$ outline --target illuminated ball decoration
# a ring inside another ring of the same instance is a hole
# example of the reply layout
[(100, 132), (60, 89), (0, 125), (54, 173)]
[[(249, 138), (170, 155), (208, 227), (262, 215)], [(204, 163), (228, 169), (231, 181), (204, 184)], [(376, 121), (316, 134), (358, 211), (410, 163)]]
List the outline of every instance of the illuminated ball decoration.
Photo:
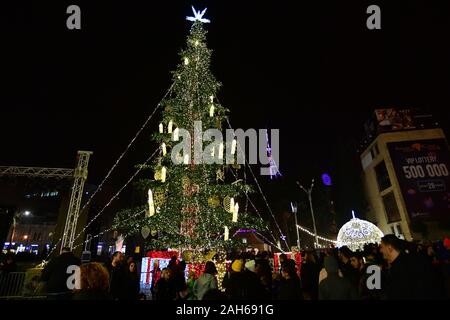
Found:
[(323, 175), (322, 173), (321, 179), (322, 177), (322, 181), (325, 186), (330, 186), (332, 185), (332, 181), (330, 175), (326, 173), (324, 173)]
[(383, 236), (384, 236), (381, 230), (376, 226), (370, 222), (356, 218), (353, 212), (353, 217), (350, 221), (343, 225), (338, 234), (337, 241), (337, 247), (347, 246), (350, 250), (355, 251), (362, 250), (364, 249), (364, 245), (372, 243), (380, 243)]

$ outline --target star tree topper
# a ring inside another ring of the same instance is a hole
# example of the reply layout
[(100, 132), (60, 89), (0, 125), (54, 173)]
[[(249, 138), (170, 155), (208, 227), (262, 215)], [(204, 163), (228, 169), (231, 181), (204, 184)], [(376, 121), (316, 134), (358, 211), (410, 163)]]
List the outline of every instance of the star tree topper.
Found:
[(187, 20), (192, 22), (199, 21), (203, 23), (210, 23), (210, 20), (208, 19), (203, 18), (203, 16), (205, 13), (207, 9), (206, 7), (202, 12), (198, 11), (192, 6), (192, 10), (194, 14), (194, 17), (190, 16), (186, 17)]

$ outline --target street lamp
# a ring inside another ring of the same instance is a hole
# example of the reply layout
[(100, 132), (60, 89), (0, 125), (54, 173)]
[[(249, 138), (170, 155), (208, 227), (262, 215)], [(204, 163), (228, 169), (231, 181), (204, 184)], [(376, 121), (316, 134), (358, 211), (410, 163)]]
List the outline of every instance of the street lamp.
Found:
[(291, 202), (291, 206), (292, 212), (294, 215), (295, 223), (295, 227), (297, 235), (297, 246), (300, 252), (300, 242), (297, 218), (297, 214), (298, 208), (296, 203)]
[[(11, 232), (10, 243), (10, 249), (12, 249), (12, 246), (15, 232), (17, 223), (17, 220), (20, 218), (21, 214), (20, 212), (16, 212), (13, 217), (13, 223)], [(31, 213), (29, 210), (27, 210), (23, 212), (23, 215), (28, 217), (29, 215), (30, 217)]]
[(311, 214), (313, 225), (314, 232), (315, 238), (315, 247), (317, 248), (319, 247), (318, 238), (315, 220), (314, 212), (312, 202), (312, 192), (314, 185), (314, 179), (312, 179), (311, 186), (307, 189), (304, 187), (297, 181), (297, 183), (302, 190), (308, 195), (308, 199), (309, 201)]

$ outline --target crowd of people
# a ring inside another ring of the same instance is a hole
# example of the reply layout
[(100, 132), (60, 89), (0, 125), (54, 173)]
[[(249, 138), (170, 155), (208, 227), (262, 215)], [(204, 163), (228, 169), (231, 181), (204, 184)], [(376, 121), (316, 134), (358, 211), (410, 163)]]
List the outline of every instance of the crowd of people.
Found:
[[(274, 270), (272, 257), (267, 251), (257, 254), (245, 252), (235, 256), (228, 265), (226, 273), (219, 279), (216, 265), (211, 261), (206, 262), (200, 274), (190, 270), (186, 278), (186, 262), (173, 257), (166, 268), (161, 269), (151, 286), (151, 293), (143, 294), (140, 287), (140, 280), (137, 264), (131, 256), (128, 260), (122, 252), (115, 252), (108, 263), (92, 262), (82, 264), (68, 249), (64, 249), (61, 255), (51, 260), (42, 271), (41, 280), (45, 282), (47, 296), (51, 299), (102, 300), (141, 300), (145, 299), (160, 300), (352, 300), (440, 299), (450, 299), (450, 248), (438, 243), (431, 245), (419, 245), (401, 240), (393, 235), (385, 235), (379, 245), (367, 245), (363, 252), (354, 252), (346, 247), (316, 251), (312, 250), (303, 253), (300, 265), (282, 253), (279, 257), (279, 268)], [(67, 267), (71, 265), (80, 265), (80, 287), (74, 290), (67, 289)], [(14, 263), (9, 258), (3, 268), (10, 271)]]

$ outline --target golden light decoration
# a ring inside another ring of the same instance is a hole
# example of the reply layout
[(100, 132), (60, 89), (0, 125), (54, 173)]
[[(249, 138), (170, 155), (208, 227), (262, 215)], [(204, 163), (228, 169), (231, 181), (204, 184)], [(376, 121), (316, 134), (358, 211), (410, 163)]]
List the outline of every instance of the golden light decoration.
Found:
[(193, 252), (190, 250), (187, 250), (183, 251), (183, 252), (181, 256), (184, 261), (189, 262), (192, 260)]
[(149, 236), (150, 232), (150, 230), (148, 226), (143, 226), (141, 229), (141, 234), (144, 239), (145, 239)]
[(219, 169), (218, 169), (216, 173), (216, 181), (221, 181), (223, 182), (225, 178), (225, 175), (223, 170)]
[(160, 181), (162, 178), (162, 170), (161, 172), (162, 167), (160, 166), (156, 168), (154, 175), (154, 179), (158, 181)]
[(220, 204), (220, 200), (218, 196), (213, 196), (209, 198), (208, 199), (208, 205), (213, 208), (215, 208), (219, 206)]
[(205, 262), (210, 261), (214, 258), (213, 257), (218, 253), (216, 251), (212, 250), (210, 251), (206, 254), (204, 258)]
[(165, 200), (165, 192), (161, 190), (156, 190), (154, 193), (153, 198), (154, 204), (156, 207), (160, 207), (164, 204)]
[(223, 200), (223, 206), (225, 210), (225, 211), (230, 212), (230, 205), (231, 197), (227, 196), (225, 196)]

